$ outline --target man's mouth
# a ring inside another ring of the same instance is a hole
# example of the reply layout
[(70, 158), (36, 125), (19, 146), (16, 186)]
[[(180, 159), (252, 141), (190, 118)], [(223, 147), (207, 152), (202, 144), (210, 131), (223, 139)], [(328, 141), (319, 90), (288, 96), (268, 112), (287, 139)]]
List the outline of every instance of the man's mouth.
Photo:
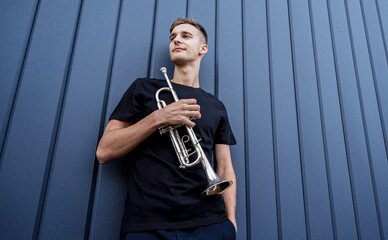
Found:
[(178, 51), (186, 50), (184, 48), (178, 47), (174, 49), (173, 52)]

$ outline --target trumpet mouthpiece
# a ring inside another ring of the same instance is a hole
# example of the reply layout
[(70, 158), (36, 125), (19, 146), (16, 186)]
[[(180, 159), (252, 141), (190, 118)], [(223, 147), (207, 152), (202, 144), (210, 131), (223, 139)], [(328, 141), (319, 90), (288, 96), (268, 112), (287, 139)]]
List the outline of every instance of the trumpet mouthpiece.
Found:
[(167, 73), (167, 69), (165, 67), (161, 67), (163, 68), (160, 68), (160, 72), (164, 73), (162, 74)]

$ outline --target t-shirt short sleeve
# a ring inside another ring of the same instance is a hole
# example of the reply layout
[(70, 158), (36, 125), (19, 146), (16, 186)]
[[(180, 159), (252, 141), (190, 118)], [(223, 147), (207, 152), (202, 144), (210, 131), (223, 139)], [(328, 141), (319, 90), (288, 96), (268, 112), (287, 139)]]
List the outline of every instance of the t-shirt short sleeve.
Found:
[(234, 145), (236, 144), (236, 140), (232, 131), (229, 121), (226, 109), (223, 103), (222, 106), (221, 118), (215, 134), (215, 139), (214, 143), (217, 144), (221, 144)]
[(131, 84), (122, 97), (120, 101), (108, 119), (110, 120), (114, 119), (124, 121), (132, 122), (134, 123), (139, 121), (142, 117), (143, 103), (142, 84), (139, 78)]

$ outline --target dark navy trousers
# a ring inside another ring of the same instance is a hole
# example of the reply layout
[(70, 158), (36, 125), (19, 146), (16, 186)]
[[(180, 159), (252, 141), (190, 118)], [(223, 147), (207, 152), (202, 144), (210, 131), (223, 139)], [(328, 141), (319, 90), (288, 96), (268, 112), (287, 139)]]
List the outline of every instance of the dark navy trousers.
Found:
[(229, 219), (225, 221), (220, 223), (200, 227), (175, 230), (155, 230), (143, 232), (137, 232), (127, 233), (122, 236), (120, 240), (210, 240), (236, 240), (236, 231), (232, 222)]

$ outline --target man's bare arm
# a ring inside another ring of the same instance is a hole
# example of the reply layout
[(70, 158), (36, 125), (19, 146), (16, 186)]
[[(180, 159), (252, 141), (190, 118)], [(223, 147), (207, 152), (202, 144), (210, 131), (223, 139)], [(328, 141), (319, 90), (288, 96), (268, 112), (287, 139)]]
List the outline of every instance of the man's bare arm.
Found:
[(236, 188), (237, 184), (234, 169), (232, 163), (229, 145), (221, 144), (215, 144), (215, 159), (217, 163), (216, 174), (223, 180), (232, 180), (233, 184), (230, 188), (223, 193), (222, 194), (225, 202), (226, 210), (228, 217), (234, 225), (237, 231), (236, 216), (235, 218), (236, 206)]
[(168, 105), (164, 108), (153, 112), (151, 114), (134, 124), (134, 123), (116, 120), (110, 120), (98, 145), (96, 154), (98, 161), (102, 164), (104, 164), (124, 156), (129, 153), (142, 142), (160, 127), (169, 125), (184, 124), (192, 127), (196, 124), (189, 119), (192, 117), (197, 120), (201, 117), (200, 112), (200, 108), (195, 99), (182, 99), (179, 101)]

